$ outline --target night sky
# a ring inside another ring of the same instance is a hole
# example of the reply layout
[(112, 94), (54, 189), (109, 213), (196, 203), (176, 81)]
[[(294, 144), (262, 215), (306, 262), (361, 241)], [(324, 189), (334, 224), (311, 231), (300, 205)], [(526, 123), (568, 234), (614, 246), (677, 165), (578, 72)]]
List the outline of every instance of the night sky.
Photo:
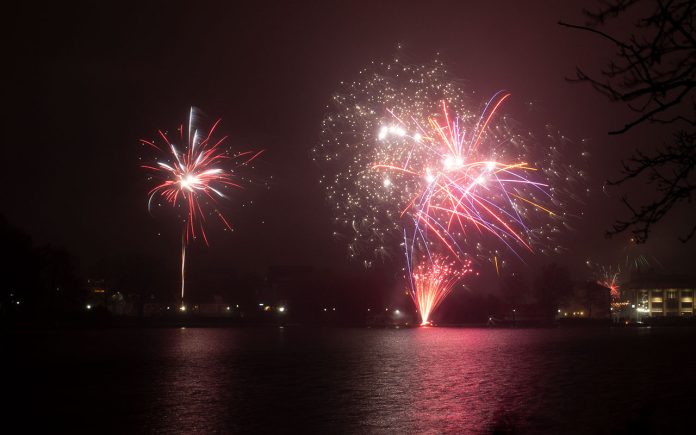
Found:
[[(581, 272), (587, 257), (608, 265), (619, 263), (629, 235), (607, 240), (603, 235), (615, 218), (626, 216), (617, 190), (603, 191), (604, 180), (618, 176), (621, 161), (637, 147), (650, 151), (667, 132), (647, 125), (617, 138), (606, 133), (623, 125), (630, 115), (586, 86), (566, 83), (578, 65), (594, 73), (611, 57), (612, 47), (592, 35), (558, 26), (557, 20), (584, 23), (581, 11), (588, 1), (394, 2), (339, 2), (248, 2), (243, 8), (227, 1), (213, 4), (163, 2), (128, 5), (123, 2), (82, 5), (15, 5), (5, 13), (12, 23), (4, 29), (6, 90), (1, 179), (4, 187), (0, 213), (39, 242), (64, 247), (75, 255), (85, 271), (105, 257), (143, 255), (176, 265), (179, 253), (179, 227), (165, 214), (149, 215), (146, 208), (147, 180), (137, 158), (142, 154), (138, 139), (153, 137), (158, 129), (173, 129), (185, 118), (192, 104), (214, 119), (220, 117), (230, 145), (237, 149), (266, 149), (252, 176), (268, 181), (269, 189), (253, 185), (235, 195), (227, 209), (236, 232), (228, 234), (211, 227), (211, 248), (195, 244), (190, 255), (197, 273), (215, 273), (229, 269), (263, 271), (273, 265), (310, 265), (340, 269), (348, 263), (345, 247), (331, 238), (331, 216), (318, 180), (321, 170), (311, 161), (310, 150), (319, 140), (320, 124), (332, 95), (341, 80), (354, 80), (359, 70), (373, 60), (390, 60), (400, 43), (404, 59), (417, 64), (431, 61), (438, 52), (450, 71), (483, 99), (504, 88), (513, 93), (507, 112), (551, 124), (577, 140), (585, 139), (592, 157), (586, 215), (566, 238), (570, 254), (552, 259)], [(659, 258), (670, 272), (686, 272), (695, 247), (679, 243), (679, 215), (657, 227), (644, 251)]]

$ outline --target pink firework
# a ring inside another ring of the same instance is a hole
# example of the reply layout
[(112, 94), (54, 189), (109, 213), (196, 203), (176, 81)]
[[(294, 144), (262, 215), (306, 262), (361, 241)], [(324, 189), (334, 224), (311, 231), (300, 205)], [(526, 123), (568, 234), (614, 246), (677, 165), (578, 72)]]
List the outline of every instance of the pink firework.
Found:
[(424, 256), (414, 268), (411, 274), (411, 286), (410, 293), (414, 303), (421, 317), (421, 325), (426, 326), (431, 324), (430, 316), (452, 291), (457, 283), (467, 274), (472, 272), (471, 262), (467, 260), (460, 262), (450, 262), (437, 255), (429, 257)]
[[(388, 141), (391, 136), (410, 144), (411, 152), (401, 161), (375, 164), (371, 169), (390, 174), (399, 174), (411, 180), (421, 180), (401, 212), (401, 216), (410, 215), (418, 230), (426, 231), (446, 246), (455, 256), (459, 255), (456, 241), (469, 234), (492, 236), (513, 252), (519, 247), (532, 252), (533, 239), (541, 235), (529, 221), (539, 217), (557, 216), (549, 207), (551, 200), (549, 184), (539, 175), (539, 171), (518, 155), (511, 155), (493, 134), (487, 132), (489, 124), (499, 108), (510, 94), (501, 92), (492, 98), (478, 119), (472, 123), (451, 115), (444, 100), (440, 120), (432, 116), (424, 123), (414, 118), (400, 117), (390, 110), (396, 124), (390, 127), (383, 126), (378, 135), (379, 141)], [(390, 179), (388, 188), (393, 184)]]
[[(176, 138), (171, 138), (159, 129), (159, 137), (164, 143), (158, 145), (155, 140), (140, 139), (142, 143), (158, 151), (158, 156), (153, 164), (141, 166), (151, 173), (156, 184), (148, 193), (148, 210), (157, 197), (173, 207), (184, 206), (186, 210), (182, 231), (181, 270), (181, 295), (183, 303), (184, 294), (186, 246), (200, 235), (207, 246), (209, 242), (205, 230), (206, 219), (208, 215), (216, 215), (225, 227), (231, 230), (229, 222), (216, 206), (218, 200), (225, 198), (224, 190), (240, 188), (239, 179), (234, 173), (234, 167), (248, 164), (263, 152), (246, 151), (231, 155), (224, 143), (227, 137), (216, 138), (214, 134), (220, 122), (219, 118), (206, 134), (194, 125), (196, 114), (195, 108), (191, 108), (187, 131), (181, 124)], [(181, 311), (186, 310), (182, 302)]]

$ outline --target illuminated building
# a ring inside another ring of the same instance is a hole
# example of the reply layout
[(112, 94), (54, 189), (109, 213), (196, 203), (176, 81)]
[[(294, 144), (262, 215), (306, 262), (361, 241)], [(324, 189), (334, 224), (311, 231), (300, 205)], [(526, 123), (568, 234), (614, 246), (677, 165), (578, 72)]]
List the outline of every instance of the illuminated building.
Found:
[(696, 281), (693, 277), (662, 275), (651, 273), (636, 274), (626, 286), (632, 293), (631, 308), (636, 310), (636, 318), (655, 317), (694, 316), (694, 293), (696, 289)]

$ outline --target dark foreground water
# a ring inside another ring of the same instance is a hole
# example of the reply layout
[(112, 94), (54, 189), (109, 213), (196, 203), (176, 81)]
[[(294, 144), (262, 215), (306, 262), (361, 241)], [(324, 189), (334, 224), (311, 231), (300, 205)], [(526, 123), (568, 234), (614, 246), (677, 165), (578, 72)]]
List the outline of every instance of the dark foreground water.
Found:
[(3, 426), (16, 422), (23, 433), (49, 428), (51, 432), (186, 433), (294, 432), (299, 433), (566, 433), (589, 434), (696, 433), (696, 331), (685, 329), (594, 329), (590, 330), (425, 328), (420, 330), (287, 328), (105, 330), (2, 334), (2, 358), (11, 363), (3, 375), (3, 397), (11, 401), (3, 406)]

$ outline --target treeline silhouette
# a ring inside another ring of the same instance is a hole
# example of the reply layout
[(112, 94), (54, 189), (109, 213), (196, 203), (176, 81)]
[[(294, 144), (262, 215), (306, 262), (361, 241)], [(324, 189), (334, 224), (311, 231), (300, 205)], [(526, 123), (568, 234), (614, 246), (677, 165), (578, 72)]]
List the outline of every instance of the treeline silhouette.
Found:
[[(174, 262), (137, 253), (122, 254), (105, 252), (92, 259), (88, 268), (79, 268), (77, 259), (62, 248), (36, 245), (29, 235), (0, 216), (0, 239), (5, 252), (0, 283), (0, 324), (60, 325), (81, 324), (118, 324), (118, 318), (181, 319), (179, 288)], [(206, 266), (194, 271), (186, 285), (191, 289), (185, 301), (191, 309), (184, 315), (196, 317), (195, 306), (213, 307), (227, 321), (259, 323), (276, 322), (318, 324), (392, 324), (395, 320), (416, 322), (418, 318), (401, 272), (387, 264), (368, 269), (348, 264), (340, 270), (302, 266), (273, 266), (264, 271), (236, 271), (233, 266)], [(553, 321), (561, 304), (572, 298), (590, 314), (593, 307), (608, 307), (608, 290), (591, 281), (574, 283), (567, 269), (552, 262), (534, 271), (527, 268), (497, 276), (492, 274), (470, 277), (462, 282), (435, 315), (435, 320), (442, 323), (483, 324), (491, 321), (548, 323)]]
[(37, 246), (29, 235), (20, 229), (10, 224), (6, 218), (0, 215), (0, 240), (2, 241), (3, 257), (0, 268), (0, 319), (7, 320), (21, 318), (35, 320), (50, 320), (79, 312), (82, 307), (81, 284), (76, 271), (76, 259), (64, 249), (50, 246)]

